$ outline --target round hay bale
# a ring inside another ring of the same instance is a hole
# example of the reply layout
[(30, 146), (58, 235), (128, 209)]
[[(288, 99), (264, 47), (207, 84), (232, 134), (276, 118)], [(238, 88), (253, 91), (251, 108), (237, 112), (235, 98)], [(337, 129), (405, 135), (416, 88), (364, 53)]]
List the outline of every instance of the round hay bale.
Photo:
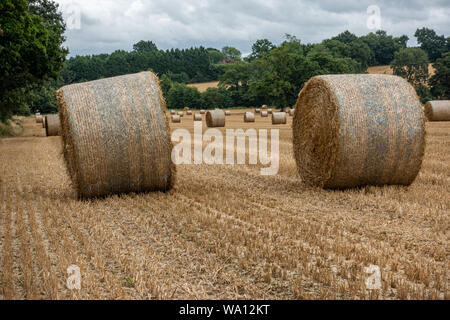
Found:
[(194, 121), (202, 121), (202, 115), (198, 113), (194, 114)]
[(187, 111), (191, 109), (188, 107), (184, 107), (184, 109), (182, 110)]
[(288, 107), (284, 109), (284, 112), (289, 113), (290, 113), (291, 108)]
[(289, 114), (290, 116), (294, 116), (295, 112), (295, 109), (290, 109)]
[(266, 105), (262, 105), (261, 109), (266, 110), (268, 109), (268, 106)]
[(272, 124), (275, 125), (281, 124), (285, 124), (287, 123), (287, 119), (286, 114), (285, 112), (276, 112), (272, 113)]
[(261, 111), (261, 117), (268, 117), (268, 112), (266, 111)]
[(294, 153), (299, 173), (304, 182), (312, 186), (336, 189), (350, 188), (367, 185), (410, 185), (416, 177), (421, 167), (425, 144), (424, 118), (420, 103), (415, 91), (407, 81), (400, 77), (376, 74), (365, 75), (332, 75), (316, 76), (309, 80), (300, 93), (297, 102), (293, 123)]
[(206, 110), (202, 110), (204, 109), (200, 110), (200, 114), (202, 114), (202, 115), (206, 113)]
[(184, 116), (184, 112), (181, 111), (177, 113), (178, 116), (183, 117)]
[(191, 110), (187, 110), (186, 113), (188, 115), (192, 115), (193, 114)]
[(252, 112), (245, 112), (244, 117), (244, 122), (255, 122), (255, 114)]
[(172, 110), (170, 112), (171, 115), (176, 115), (176, 111)]
[(36, 123), (43, 123), (43, 116), (41, 115), (37, 115), (36, 118)]
[(256, 108), (255, 110), (255, 114), (260, 114), (261, 113), (261, 109), (260, 108)]
[(65, 86), (58, 90), (57, 94), (61, 123), (61, 130), (64, 143), (63, 150), (69, 173), (80, 198), (90, 198), (132, 192), (166, 191), (172, 188), (177, 170), (171, 160), (172, 144), (165, 103), (159, 84), (158, 78), (151, 72), (133, 74)]
[(430, 101), (426, 103), (425, 108), (425, 113), (429, 121), (450, 121), (450, 100), (438, 100), (434, 101)]
[(208, 127), (225, 127), (225, 114), (223, 110), (217, 109), (216, 110), (208, 111), (206, 114), (206, 123)]
[(41, 115), (38, 111), (36, 114), (35, 112), (35, 118), (39, 117), (37, 116), (41, 116)]
[(270, 116), (273, 112), (272, 109), (268, 109), (267, 111)]
[(45, 124), (46, 136), (59, 136), (60, 134), (60, 120), (59, 115), (52, 115), (54, 114), (45, 116)]
[(46, 119), (46, 116), (43, 116), (42, 126), (45, 130)]
[(225, 116), (231, 116), (231, 111), (227, 111), (229, 110), (225, 111)]
[(181, 123), (181, 116), (177, 115), (172, 115), (171, 117), (172, 123)]

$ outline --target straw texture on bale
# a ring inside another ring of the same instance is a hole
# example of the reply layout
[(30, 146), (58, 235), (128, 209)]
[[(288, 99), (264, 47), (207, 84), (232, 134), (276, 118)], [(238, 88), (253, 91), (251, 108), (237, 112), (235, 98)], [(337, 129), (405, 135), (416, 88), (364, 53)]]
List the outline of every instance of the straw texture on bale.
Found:
[(349, 188), (367, 185), (410, 185), (415, 179), (421, 167), (425, 144), (424, 118), (420, 103), (415, 91), (408, 82), (402, 78), (388, 75), (371, 74), (369, 75), (332, 75), (316, 76), (309, 80), (300, 92), (293, 121), (294, 153), (299, 172), (304, 182), (312, 186), (335, 189)]
[(43, 116), (41, 115), (37, 115), (36, 118), (36, 123), (42, 123), (43, 121)]
[(223, 110), (217, 109), (216, 110), (208, 111), (206, 114), (206, 123), (208, 127), (225, 127), (225, 114)]
[(167, 191), (173, 186), (176, 168), (171, 160), (172, 146), (165, 103), (159, 84), (158, 78), (150, 71), (141, 73), (109, 78), (66, 86), (57, 91), (57, 96), (60, 113), (61, 131), (64, 143), (63, 150), (69, 173), (80, 198), (90, 198), (132, 192)]
[(272, 113), (272, 124), (274, 125), (281, 124), (285, 124), (287, 123), (287, 119), (286, 114), (285, 112), (276, 112)]
[(172, 123), (181, 123), (181, 116), (177, 115), (172, 115), (171, 117)]
[(244, 117), (244, 122), (255, 122), (255, 114), (252, 112), (245, 112)]
[(261, 111), (261, 117), (268, 117), (268, 112), (266, 111)]
[(261, 110), (262, 109), (256, 108), (255, 110), (255, 114), (260, 114)]
[(181, 111), (177, 113), (178, 116), (183, 117), (184, 116), (184, 112), (181, 112)]
[(45, 124), (46, 136), (59, 136), (60, 134), (60, 120), (59, 115), (49, 115), (45, 116)]
[(205, 114), (206, 112), (206, 110), (200, 110), (200, 114)]
[(198, 113), (194, 114), (194, 121), (202, 121), (202, 115)]
[(232, 115), (231, 114), (231, 111), (227, 111), (229, 110), (225, 111), (225, 115), (228, 116)]
[(425, 113), (429, 121), (450, 121), (450, 100), (438, 100), (434, 101), (430, 101), (426, 103), (425, 108)]
[(188, 115), (192, 115), (192, 111), (191, 110), (187, 110), (186, 113)]

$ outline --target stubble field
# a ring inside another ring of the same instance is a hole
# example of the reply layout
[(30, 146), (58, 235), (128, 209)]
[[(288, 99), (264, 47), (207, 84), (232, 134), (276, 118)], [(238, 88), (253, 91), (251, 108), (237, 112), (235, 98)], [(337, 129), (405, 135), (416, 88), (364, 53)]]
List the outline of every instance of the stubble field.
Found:
[[(0, 139), (0, 299), (378, 299), (449, 299), (450, 133), (450, 122), (426, 123), (427, 144), (423, 168), (414, 184), (408, 188), (395, 186), (362, 188), (343, 191), (326, 191), (305, 186), (298, 175), (292, 151), (291, 117), (287, 124), (275, 127), (280, 129), (280, 170), (277, 176), (260, 176), (260, 165), (178, 165), (176, 187), (168, 193), (131, 194), (90, 201), (77, 201), (65, 168), (60, 137), (45, 137), (44, 129), (31, 118), (24, 119), (25, 132), (21, 137)], [(243, 124), (243, 111), (239, 110), (227, 119), (227, 128), (273, 128), (269, 118), (263, 119), (258, 116), (255, 124)], [(365, 267), (377, 265), (381, 270), (382, 288), (378, 290), (367, 290)], [(81, 273), (81, 290), (69, 290), (66, 285), (69, 265), (79, 265)], [(185, 116), (181, 123), (172, 127), (193, 129), (192, 117)]]

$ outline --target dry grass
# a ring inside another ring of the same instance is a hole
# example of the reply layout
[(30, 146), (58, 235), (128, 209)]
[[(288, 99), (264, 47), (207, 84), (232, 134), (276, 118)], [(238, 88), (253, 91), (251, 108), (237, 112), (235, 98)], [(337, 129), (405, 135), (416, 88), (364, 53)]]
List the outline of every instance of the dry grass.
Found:
[[(280, 170), (278, 176), (266, 177), (259, 175), (259, 166), (178, 166), (177, 182), (174, 189), (168, 193), (133, 194), (88, 201), (77, 200), (65, 168), (60, 137), (44, 137), (44, 130), (31, 118), (24, 120), (25, 137), (0, 139), (0, 278), (0, 298), (91, 299), (213, 299), (217, 298), (290, 299), (346, 298), (351, 299), (449, 299), (448, 249), (450, 194), (450, 122), (426, 123), (427, 147), (422, 169), (416, 181), (409, 187), (372, 187), (343, 191), (327, 191), (307, 187), (300, 181), (292, 151), (292, 117), (287, 117), (288, 125), (280, 125)], [(242, 123), (244, 109), (227, 118), (227, 128), (272, 128), (271, 119), (258, 117), (255, 123)], [(368, 291), (364, 285), (364, 270), (370, 263), (380, 266), (382, 274), (382, 290)], [(66, 289), (67, 267), (72, 264), (79, 265), (82, 274), (81, 291)], [(170, 127), (193, 129), (194, 120), (190, 117)]]
[[(385, 74), (392, 75), (393, 73), (393, 72), (392, 68), (388, 65), (383, 65), (385, 66), (379, 66), (369, 67), (366, 71), (370, 74)], [(428, 69), (428, 70), (430, 77), (434, 75), (435, 74), (435, 70), (432, 65), (433, 64), (429, 64)]]
[(188, 84), (188, 86), (197, 88), (200, 92), (204, 92), (209, 88), (217, 88), (219, 84), (219, 81), (212, 81), (214, 82), (196, 83), (192, 84)]

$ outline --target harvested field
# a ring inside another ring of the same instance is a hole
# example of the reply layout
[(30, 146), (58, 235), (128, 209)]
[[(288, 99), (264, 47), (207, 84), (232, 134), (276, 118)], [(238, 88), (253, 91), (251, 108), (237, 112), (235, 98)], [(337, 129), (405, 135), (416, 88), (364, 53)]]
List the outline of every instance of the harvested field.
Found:
[[(308, 187), (300, 180), (292, 150), (292, 117), (287, 117), (287, 124), (276, 126), (280, 131), (280, 170), (277, 176), (260, 176), (260, 165), (178, 165), (175, 188), (167, 193), (132, 194), (87, 201), (77, 200), (64, 164), (61, 137), (45, 137), (45, 130), (31, 118), (24, 119), (25, 134), (21, 137), (0, 139), (0, 299), (308, 299), (450, 299), (449, 287), (450, 145), (450, 122), (426, 122), (427, 142), (423, 166), (415, 182), (409, 187), (368, 187), (343, 191), (329, 191)], [(245, 128), (272, 129), (271, 118), (256, 117), (256, 123), (243, 123), (244, 110), (233, 110), (224, 128), (215, 129), (223, 132), (228, 128)], [(382, 277), (382, 290), (366, 290), (364, 269), (370, 265), (379, 265)], [(70, 290), (66, 288), (67, 268), (71, 265), (79, 265), (81, 273), (81, 290)], [(185, 117), (182, 124), (171, 124), (172, 129), (183, 128), (193, 131), (193, 117)]]

